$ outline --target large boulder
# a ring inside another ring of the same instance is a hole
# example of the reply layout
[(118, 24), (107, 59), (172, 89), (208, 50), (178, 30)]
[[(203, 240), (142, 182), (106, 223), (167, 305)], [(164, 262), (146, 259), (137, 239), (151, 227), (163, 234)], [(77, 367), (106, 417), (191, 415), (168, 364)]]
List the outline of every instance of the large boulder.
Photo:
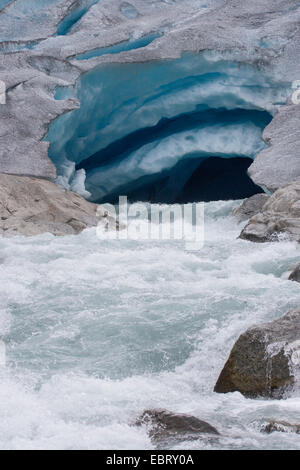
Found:
[(31, 236), (48, 232), (57, 235), (66, 235), (77, 234), (88, 227), (95, 226), (101, 221), (112, 228), (116, 228), (117, 221), (108, 214), (102, 207), (87, 201), (80, 196), (57, 185), (49, 181), (30, 177), (16, 176), (4, 174), (0, 174), (0, 234), (4, 236), (20, 235)]
[(241, 222), (249, 219), (260, 212), (265, 204), (269, 198), (268, 194), (260, 193), (252, 196), (244, 200), (240, 206), (235, 209), (232, 214), (237, 218), (239, 222)]
[(219, 434), (218, 430), (206, 422), (190, 415), (175, 413), (162, 409), (150, 409), (144, 411), (137, 421), (137, 425), (147, 424), (150, 438), (156, 443), (185, 440), (199, 439), (203, 435), (211, 435), (215, 436)]
[(277, 190), (264, 205), (261, 212), (251, 218), (246, 226), (241, 233), (240, 238), (256, 242), (278, 241), (283, 234), (288, 239), (300, 241), (300, 180)]
[(293, 281), (300, 282), (300, 264), (296, 265), (298, 266), (295, 266), (288, 279)]
[(265, 397), (278, 398), (299, 393), (300, 379), (300, 308), (289, 312), (281, 318), (272, 322), (252, 327), (240, 336), (235, 344), (215, 386), (215, 392), (224, 393), (239, 391), (247, 397)]

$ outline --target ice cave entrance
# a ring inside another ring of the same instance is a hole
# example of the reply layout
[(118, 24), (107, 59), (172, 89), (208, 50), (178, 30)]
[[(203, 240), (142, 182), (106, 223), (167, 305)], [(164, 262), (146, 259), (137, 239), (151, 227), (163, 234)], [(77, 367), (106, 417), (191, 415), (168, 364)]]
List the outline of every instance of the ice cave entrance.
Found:
[(115, 202), (119, 195), (126, 195), (132, 200), (144, 200), (164, 203), (238, 199), (263, 191), (248, 178), (247, 169), (259, 151), (267, 145), (262, 139), (263, 129), (269, 124), (277, 105), (284, 104), (288, 94), (287, 87), (276, 82), (253, 66), (227, 61), (213, 53), (195, 54), (186, 53), (180, 59), (139, 63), (114, 63), (104, 64), (81, 76), (74, 88), (58, 88), (55, 99), (65, 99), (71, 95), (78, 97), (81, 103), (80, 109), (62, 115), (52, 123), (47, 138), (51, 143), (49, 153), (57, 168), (59, 183), (98, 202)]

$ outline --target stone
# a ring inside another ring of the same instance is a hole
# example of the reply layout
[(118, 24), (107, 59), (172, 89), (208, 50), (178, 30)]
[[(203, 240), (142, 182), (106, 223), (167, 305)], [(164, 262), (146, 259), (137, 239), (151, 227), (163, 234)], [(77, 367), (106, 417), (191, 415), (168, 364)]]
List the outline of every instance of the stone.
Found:
[(240, 238), (256, 242), (278, 241), (283, 237), (291, 240), (300, 241), (300, 180), (277, 190), (268, 200), (264, 205), (261, 212), (251, 218), (246, 226), (240, 234)]
[(260, 193), (252, 196), (244, 200), (240, 206), (233, 210), (233, 214), (238, 220), (240, 222), (250, 219), (253, 216), (261, 212), (262, 208), (269, 198), (268, 194)]
[(136, 423), (138, 425), (146, 424), (149, 428), (149, 437), (155, 442), (175, 440), (190, 440), (197, 439), (202, 435), (219, 435), (218, 430), (208, 423), (190, 415), (185, 414), (173, 413), (164, 409), (148, 409), (150, 410), (145, 410)]
[(287, 422), (283, 421), (270, 421), (269, 423), (262, 428), (262, 432), (268, 433), (269, 434), (275, 432), (293, 433), (300, 434), (300, 425), (296, 424), (291, 424)]
[(298, 264), (293, 270), (288, 279), (293, 281), (300, 282), (300, 264)]
[(49, 181), (30, 177), (0, 174), (0, 234), (6, 237), (16, 235), (32, 236), (48, 232), (54, 235), (68, 235), (77, 234), (89, 227), (95, 226), (102, 221), (108, 228), (119, 228), (116, 220), (107, 213), (102, 207), (87, 201), (80, 196), (57, 185)]
[(300, 308), (288, 312), (285, 316), (272, 322), (252, 327), (241, 335), (235, 344), (213, 390), (218, 393), (226, 393), (238, 391), (247, 397), (260, 397), (281, 398), (291, 395), (299, 395), (300, 377)]

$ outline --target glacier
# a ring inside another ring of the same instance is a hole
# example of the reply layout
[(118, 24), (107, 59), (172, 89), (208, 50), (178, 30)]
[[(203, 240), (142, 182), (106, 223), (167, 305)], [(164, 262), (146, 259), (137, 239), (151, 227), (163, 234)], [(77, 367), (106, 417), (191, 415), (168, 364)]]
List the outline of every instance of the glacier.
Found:
[[(158, 173), (166, 180), (163, 191), (173, 188), (174, 198), (180, 198), (180, 190), (191, 177), (184, 162), (188, 160), (195, 171), (207, 157), (248, 158), (254, 161), (248, 171), (253, 182), (266, 191), (271, 191), (300, 177), (299, 150), (297, 145), (299, 110), (288, 98), (292, 93), (292, 83), (300, 77), (299, 62), (295, 59), (299, 53), (299, 4), (294, 1), (263, 2), (256, 0), (248, 4), (236, 1), (214, 0), (199, 2), (194, 0), (162, 1), (133, 0), (129, 2), (101, 0), (48, 0), (42, 3), (35, 0), (16, 0), (1, 6), (0, 19), (0, 78), (7, 86), (7, 105), (0, 110), (1, 144), (0, 172), (23, 174), (57, 180), (66, 187), (75, 189), (95, 201), (112, 199), (118, 191), (136, 192), (142, 184), (155, 187), (156, 199), (163, 198)], [(119, 83), (122, 75), (127, 86)], [(232, 142), (223, 146), (225, 137)], [(179, 191), (175, 195), (176, 177)], [(249, 141), (244, 138), (248, 128)], [(224, 126), (223, 136), (218, 126)], [(202, 124), (207, 118), (209, 125)], [(113, 93), (114, 101), (108, 98)]]
[[(265, 146), (261, 137), (263, 130), (270, 122), (277, 106), (284, 104), (289, 93), (289, 84), (273, 82), (271, 77), (246, 64), (240, 65), (230, 61), (217, 59), (213, 53), (199, 54), (185, 54), (179, 59), (166, 62), (161, 61), (123, 65), (115, 64), (94, 68), (79, 79), (74, 89), (74, 95), (81, 103), (80, 109), (62, 116), (51, 125), (46, 139), (51, 143), (49, 154), (58, 169), (59, 181), (72, 188), (72, 178), (76, 177), (76, 171), (69, 172), (72, 163), (76, 162), (76, 168), (86, 172), (86, 188), (94, 201), (107, 202), (119, 192), (127, 194), (142, 186), (152, 184), (143, 197), (158, 202), (181, 202), (179, 192), (192, 175), (195, 165), (189, 161), (196, 158), (199, 166), (202, 161), (210, 156), (227, 158), (242, 157), (254, 158)], [(164, 177), (170, 192), (170, 178), (178, 190), (168, 200), (152, 186)], [(185, 171), (185, 181), (182, 174), (182, 168), (177, 172), (178, 178), (174, 178), (175, 169), (182, 160), (188, 160), (189, 171)], [(70, 95), (69, 87), (65, 96), (62, 89), (56, 98), (63, 99)]]

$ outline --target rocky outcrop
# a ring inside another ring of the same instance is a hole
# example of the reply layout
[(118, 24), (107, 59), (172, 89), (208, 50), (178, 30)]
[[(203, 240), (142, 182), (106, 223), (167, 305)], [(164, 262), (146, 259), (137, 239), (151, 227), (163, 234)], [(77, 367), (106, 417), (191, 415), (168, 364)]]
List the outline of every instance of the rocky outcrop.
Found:
[(163, 409), (150, 409), (145, 411), (137, 421), (137, 425), (147, 424), (149, 431), (149, 437), (155, 442), (175, 440), (177, 441), (182, 440), (188, 440), (197, 439), (202, 435), (219, 435), (219, 431), (208, 423), (186, 414), (173, 413)]
[(300, 434), (300, 425), (296, 424), (291, 424), (287, 422), (283, 421), (270, 421), (268, 424), (263, 427), (262, 432), (268, 433), (269, 434), (275, 432), (293, 433)]
[(260, 212), (265, 204), (269, 198), (269, 196), (263, 193), (259, 193), (252, 196), (244, 200), (242, 204), (233, 211), (233, 214), (237, 219), (240, 222), (244, 221), (249, 219)]
[(290, 394), (299, 393), (300, 379), (300, 308), (289, 312), (283, 317), (272, 322), (250, 328), (240, 336), (235, 344), (225, 365), (219, 377), (214, 390), (219, 393), (225, 393), (237, 391), (248, 397), (265, 397), (280, 398)]
[(293, 281), (300, 282), (300, 264), (298, 264), (293, 270), (290, 275), (288, 279)]
[(261, 212), (251, 218), (246, 226), (241, 233), (240, 238), (256, 242), (260, 242), (277, 241), (283, 236), (291, 240), (300, 241), (300, 181), (291, 184), (277, 190), (264, 205)]
[(49, 181), (35, 178), (0, 174), (0, 233), (4, 236), (21, 235), (32, 236), (48, 232), (57, 235), (66, 235), (77, 234), (88, 227), (95, 226), (102, 221), (107, 227), (115, 228), (117, 223), (115, 219), (108, 215), (106, 211), (100, 206), (90, 203), (75, 193), (68, 191)]

